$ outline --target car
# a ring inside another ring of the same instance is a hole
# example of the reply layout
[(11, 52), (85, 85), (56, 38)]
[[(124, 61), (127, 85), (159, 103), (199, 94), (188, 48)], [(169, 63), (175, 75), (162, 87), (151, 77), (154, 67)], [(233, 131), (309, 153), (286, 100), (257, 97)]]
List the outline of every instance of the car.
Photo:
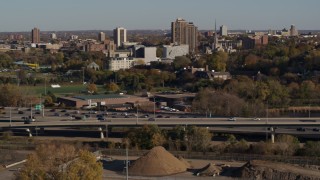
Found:
[(29, 119), (25, 119), (24, 122), (24, 124), (31, 124), (33, 122)]
[(161, 115), (157, 115), (157, 118), (163, 118), (163, 116)]
[(261, 119), (256, 117), (252, 119), (255, 121), (260, 121)]
[(58, 113), (54, 113), (54, 116), (60, 116), (58, 117), (62, 116)]
[(97, 118), (98, 120), (102, 121), (106, 121), (108, 119), (106, 118), (101, 116)]
[(318, 132), (320, 131), (320, 129), (318, 128), (314, 128), (311, 130)]
[(62, 110), (59, 112), (67, 112), (67, 110)]
[(40, 114), (40, 111), (36, 111), (35, 114)]
[(36, 120), (35, 116), (30, 116), (27, 118), (26, 119), (30, 121), (35, 122)]
[(50, 112), (55, 112), (57, 110), (55, 109), (51, 109)]
[(156, 119), (154, 118), (149, 118), (148, 121), (156, 121)]
[(24, 114), (24, 112), (22, 111), (18, 111), (18, 114)]
[(170, 116), (165, 116), (165, 118), (170, 118)]
[(236, 118), (235, 117), (231, 117), (227, 120), (230, 121), (236, 121)]
[(295, 130), (299, 131), (306, 131), (306, 129), (302, 127), (300, 127)]

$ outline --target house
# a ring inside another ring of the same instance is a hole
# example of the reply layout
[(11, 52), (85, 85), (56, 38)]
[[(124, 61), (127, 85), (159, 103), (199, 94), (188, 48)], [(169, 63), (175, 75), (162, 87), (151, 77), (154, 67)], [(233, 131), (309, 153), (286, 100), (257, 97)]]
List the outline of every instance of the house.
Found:
[(86, 67), (88, 68), (96, 70), (96, 71), (100, 69), (100, 66), (94, 62), (92, 62)]
[(217, 78), (224, 80), (232, 79), (231, 78), (231, 76), (229, 72), (220, 72), (204, 71), (197, 71), (194, 73), (195, 77), (199, 78), (210, 79), (208, 80), (219, 79)]

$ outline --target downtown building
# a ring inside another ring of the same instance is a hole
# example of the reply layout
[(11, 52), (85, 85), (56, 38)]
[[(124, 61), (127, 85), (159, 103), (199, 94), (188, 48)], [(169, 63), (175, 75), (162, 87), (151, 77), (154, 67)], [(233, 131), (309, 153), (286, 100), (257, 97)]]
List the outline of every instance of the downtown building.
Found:
[(121, 27), (117, 27), (117, 28), (113, 30), (114, 40), (115, 43), (117, 48), (121, 46), (123, 44), (121, 43), (127, 42), (127, 30), (125, 28)]
[(181, 18), (179, 18), (175, 20), (177, 21), (171, 23), (171, 32), (172, 38), (171, 36), (172, 42), (176, 45), (189, 45), (189, 53), (193, 53), (197, 52), (198, 42), (198, 29), (192, 22), (188, 22)]
[(38, 28), (34, 28), (33, 30), (32, 28), (31, 35), (31, 39), (32, 43), (40, 43), (40, 30)]

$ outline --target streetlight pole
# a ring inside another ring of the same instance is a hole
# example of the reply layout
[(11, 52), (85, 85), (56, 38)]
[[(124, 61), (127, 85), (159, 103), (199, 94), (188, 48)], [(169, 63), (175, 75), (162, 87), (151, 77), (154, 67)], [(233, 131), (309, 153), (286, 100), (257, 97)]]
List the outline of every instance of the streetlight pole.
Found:
[(137, 113), (136, 120), (136, 124), (138, 124), (138, 106), (139, 104), (137, 102), (136, 107)]
[(156, 108), (155, 96), (153, 97), (154, 101), (154, 118), (156, 118), (155, 112)]
[[(268, 124), (268, 100), (267, 102), (266, 114), (267, 116), (266, 121), (266, 125), (269, 125)], [(268, 139), (268, 127), (266, 126), (266, 142)]]
[(12, 116), (11, 111), (11, 106), (10, 108), (10, 128), (12, 125), (12, 117), (11, 114)]

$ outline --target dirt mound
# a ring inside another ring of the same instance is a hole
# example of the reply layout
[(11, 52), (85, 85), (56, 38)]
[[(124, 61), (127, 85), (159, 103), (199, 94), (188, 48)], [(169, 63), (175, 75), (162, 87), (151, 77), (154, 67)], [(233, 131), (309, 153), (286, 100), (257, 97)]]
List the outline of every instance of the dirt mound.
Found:
[(191, 164), (181, 156), (178, 157), (178, 159), (187, 167), (185, 168), (189, 168), (187, 169), (191, 168)]
[(209, 164), (195, 172), (195, 175), (200, 176), (214, 176), (219, 175), (222, 171), (222, 167), (216, 166), (215, 164), (209, 163)]
[(131, 175), (142, 176), (164, 176), (185, 172), (187, 169), (186, 165), (167, 151), (162, 147), (159, 146), (152, 149), (147, 153), (146, 154), (135, 161), (132, 166), (129, 167), (129, 174)]
[(291, 165), (281, 163), (277, 163), (265, 161), (256, 160), (252, 160), (247, 163), (243, 166), (238, 169), (234, 174), (235, 177), (238, 177), (246, 179), (263, 180), (271, 179), (284, 180), (297, 180), (295, 179), (304, 180), (320, 180), (320, 173), (319, 171), (315, 171)]

